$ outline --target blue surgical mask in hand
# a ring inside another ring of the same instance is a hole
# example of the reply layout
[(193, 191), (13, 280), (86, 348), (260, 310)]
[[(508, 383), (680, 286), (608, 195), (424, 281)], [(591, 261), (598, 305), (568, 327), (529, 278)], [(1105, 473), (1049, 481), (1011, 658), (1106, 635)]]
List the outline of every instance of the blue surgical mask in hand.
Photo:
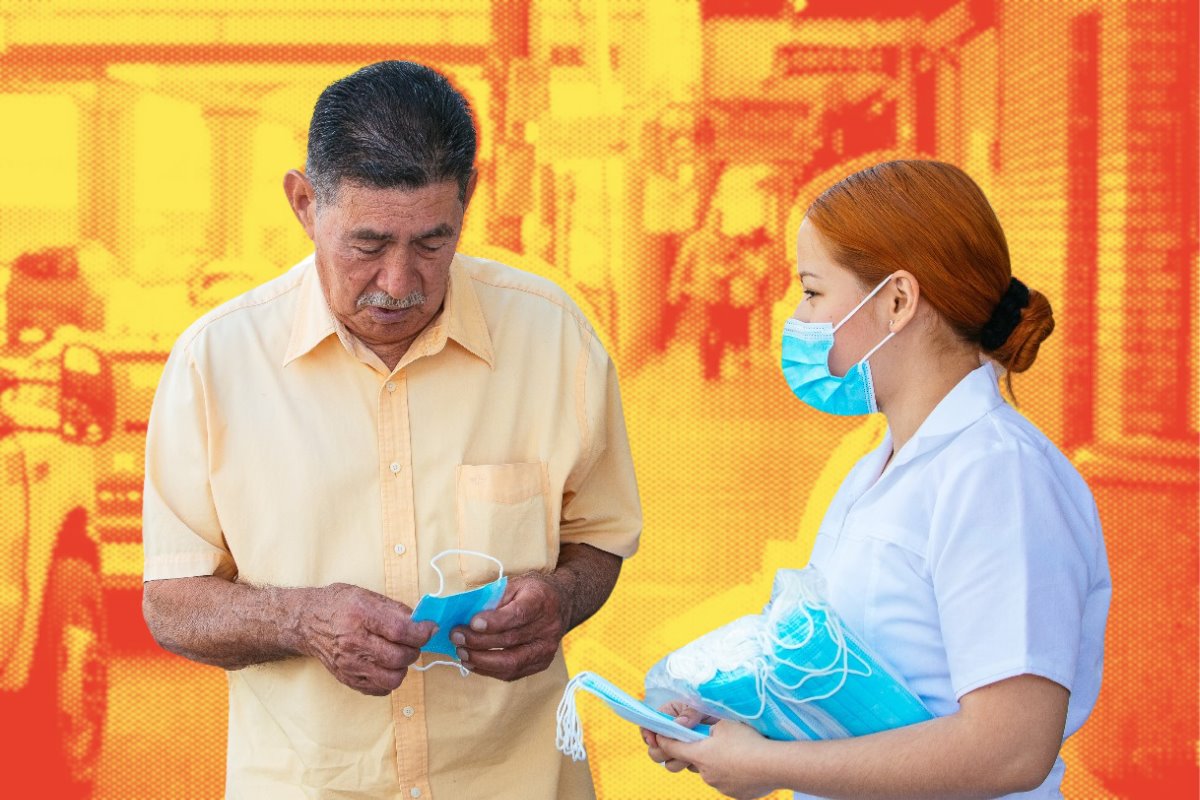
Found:
[[(439, 585), (436, 592), (423, 595), (413, 612), (412, 617), (413, 622), (433, 621), (439, 627), (429, 641), (422, 648), (422, 652), (432, 652), (453, 657), (453, 662), (438, 661), (431, 664), (448, 664), (460, 667), (455, 645), (448, 639), (453, 628), (468, 625), (473, 617), (481, 612), (494, 609), (499, 605), (507, 585), (507, 580), (502, 562), (491, 556), (477, 551), (450, 549), (439, 553), (432, 558), (430, 564), (439, 577)], [(451, 554), (470, 555), (491, 560), (499, 566), (499, 578), (489, 583), (466, 591), (443, 596), (445, 577), (436, 562), (443, 557)], [(413, 667), (420, 670), (425, 668)]]
[(709, 735), (709, 725), (698, 725), (694, 728), (688, 728), (675, 721), (675, 717), (660, 711), (631, 696), (607, 680), (589, 670), (579, 673), (568, 682), (557, 710), (557, 723), (556, 746), (559, 751), (577, 761), (586, 758), (582, 725), (576, 706), (575, 694), (580, 688), (598, 697), (618, 716), (641, 727), (683, 742), (701, 741)]

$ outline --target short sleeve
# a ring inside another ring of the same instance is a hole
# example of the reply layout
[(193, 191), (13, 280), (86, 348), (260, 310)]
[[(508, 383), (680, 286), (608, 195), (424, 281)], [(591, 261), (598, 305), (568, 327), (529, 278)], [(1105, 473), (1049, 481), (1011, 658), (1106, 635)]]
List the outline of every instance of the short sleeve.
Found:
[(190, 349), (177, 343), (166, 365), (156, 393), (148, 425), (143, 514), (144, 581), (213, 575), (232, 579), (238, 571), (226, 545), (213, 501), (209, 478), (210, 451), (209, 418), (203, 383)]
[(581, 388), (576, 399), (577, 411), (584, 434), (585, 456), (568, 475), (565, 483), (560, 524), (561, 543), (584, 543), (625, 558), (636, 553), (642, 525), (642, 514), (615, 368), (601, 346), (593, 338), (586, 353), (587, 363), (581, 366)]
[(940, 488), (930, 531), (928, 559), (952, 684), (956, 698), (987, 684), (1022, 674), (1038, 674), (1071, 690), (1079, 656), (1089, 577), (1088, 560), (1083, 548), (1088, 523), (1071, 502), (1069, 493), (1042, 454), (1028, 447), (995, 450), (959, 466)]

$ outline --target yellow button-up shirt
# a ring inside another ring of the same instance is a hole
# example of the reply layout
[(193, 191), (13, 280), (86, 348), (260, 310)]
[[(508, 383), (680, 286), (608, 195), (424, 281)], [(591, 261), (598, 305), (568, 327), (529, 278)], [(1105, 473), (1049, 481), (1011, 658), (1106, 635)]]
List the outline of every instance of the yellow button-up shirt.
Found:
[[(641, 526), (640, 508), (613, 364), (579, 309), (552, 283), (497, 263), (456, 255), (442, 313), (418, 337), (393, 371), (331, 316), (311, 256), (284, 275), (203, 316), (179, 338), (164, 371), (149, 421), (144, 509), (145, 580), (214, 575), (259, 585), (318, 586), (344, 581), (415, 606), (421, 595), (438, 589), (430, 558), (450, 547), (481, 551), (502, 560), (507, 574), (553, 570), (561, 543), (585, 543), (626, 558), (635, 551)], [(367, 697), (340, 684), (314, 658), (293, 658), (231, 672), (227, 788), (229, 798), (570, 798), (594, 796), (587, 768), (563, 758), (555, 749), (555, 710), (567, 677), (561, 650), (548, 670), (510, 684), (442, 666), (409, 675), (389, 697)], [(440, 560), (449, 593), (492, 580), (498, 569), (484, 558), (453, 556)]]

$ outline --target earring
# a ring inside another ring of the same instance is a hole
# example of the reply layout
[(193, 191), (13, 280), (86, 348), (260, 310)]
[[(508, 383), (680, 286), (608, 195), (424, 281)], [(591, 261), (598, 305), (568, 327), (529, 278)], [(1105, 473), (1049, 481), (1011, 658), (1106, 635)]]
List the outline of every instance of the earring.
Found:
[(889, 330), (893, 329), (895, 324), (895, 320), (893, 319), (894, 320), (889, 320)]

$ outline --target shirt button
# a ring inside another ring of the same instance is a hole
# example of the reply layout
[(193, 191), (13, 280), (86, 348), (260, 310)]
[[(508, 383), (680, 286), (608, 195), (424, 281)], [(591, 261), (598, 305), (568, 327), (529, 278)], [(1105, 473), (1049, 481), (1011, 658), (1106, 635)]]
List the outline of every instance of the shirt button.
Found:
[(396, 391), (397, 386), (394, 381), (388, 381), (385, 385), (386, 390), (391, 393)]
[(389, 467), (390, 471), (394, 474), (398, 473), (401, 469), (401, 465), (397, 462), (392, 462)]
[(403, 716), (410, 718), (414, 715), (415, 711), (412, 706), (407, 706), (402, 709)]
[(403, 555), (406, 551), (406, 547), (402, 544), (395, 544), (393, 550), (398, 555)]
[(414, 798), (420, 798), (422, 793), (420, 787), (414, 787), (410, 789), (410, 796)]

